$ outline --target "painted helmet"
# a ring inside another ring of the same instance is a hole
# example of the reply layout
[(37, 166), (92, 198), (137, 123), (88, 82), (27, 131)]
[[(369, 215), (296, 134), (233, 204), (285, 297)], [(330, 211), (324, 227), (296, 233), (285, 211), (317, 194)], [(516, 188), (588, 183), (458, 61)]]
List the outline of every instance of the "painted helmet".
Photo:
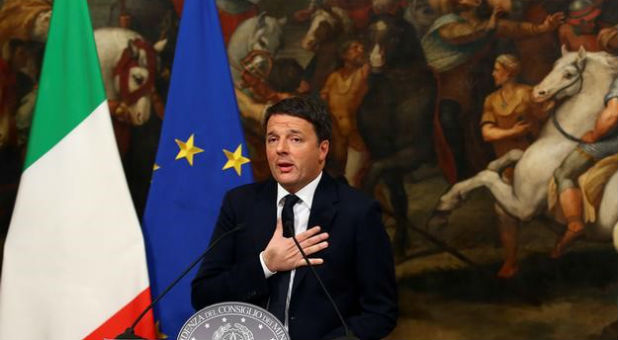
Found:
[(595, 20), (600, 16), (601, 10), (594, 5), (591, 0), (575, 0), (570, 3), (568, 10), (568, 17), (566, 21), (569, 25), (585, 28), (585, 31), (591, 30), (593, 29)]
[(568, 13), (569, 18), (576, 19), (587, 19), (588, 21), (599, 16), (601, 12), (592, 2), (591, 0), (575, 0), (570, 3), (568, 9), (569, 15)]

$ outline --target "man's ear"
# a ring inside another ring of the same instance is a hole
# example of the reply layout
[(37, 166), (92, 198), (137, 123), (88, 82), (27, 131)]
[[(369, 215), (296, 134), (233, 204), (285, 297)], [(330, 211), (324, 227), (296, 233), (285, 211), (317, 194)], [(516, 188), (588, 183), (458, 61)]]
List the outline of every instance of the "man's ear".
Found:
[(328, 140), (324, 140), (319, 143), (320, 154), (320, 161), (324, 161), (325, 160), (328, 153), (330, 144)]

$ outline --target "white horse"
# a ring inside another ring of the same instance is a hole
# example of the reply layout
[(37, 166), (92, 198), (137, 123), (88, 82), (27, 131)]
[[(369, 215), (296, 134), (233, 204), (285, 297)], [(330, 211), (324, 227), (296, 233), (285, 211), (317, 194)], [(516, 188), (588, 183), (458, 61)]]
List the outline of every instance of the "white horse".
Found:
[[(146, 51), (137, 47), (129, 42), (139, 39), (143, 39), (138, 33), (122, 28), (102, 28), (95, 31), (95, 37), (107, 98), (111, 100), (122, 101), (120, 87), (120, 76), (114, 73), (114, 69), (121, 57), (124, 50), (128, 47), (134, 48), (137, 64), (126, 71), (129, 72), (127, 88), (129, 93), (134, 92), (143, 87), (154, 74), (151, 75), (149, 69), (156, 69), (156, 65), (148, 65), (154, 62), (148, 59)], [(18, 146), (25, 145), (30, 127), (38, 89), (34, 89), (21, 99), (15, 114), (15, 118), (18, 135)], [(150, 90), (148, 93), (138, 98), (132, 103), (128, 105), (128, 114), (127, 121), (134, 125), (142, 125), (149, 119), (151, 103), (150, 98)], [(51, 14), (51, 10), (38, 15), (33, 26), (31, 35), (33, 40), (45, 42)], [(0, 120), (0, 147), (2, 146), (6, 132), (4, 121)], [(159, 41), (152, 50), (158, 52), (165, 47), (165, 41)]]
[[(230, 38), (227, 49), (232, 76), (235, 83), (240, 81), (242, 73), (241, 61), (252, 51), (263, 51), (268, 52), (271, 56), (275, 55), (281, 45), (282, 37), (282, 27), (286, 24), (287, 20), (285, 17), (280, 19), (268, 16), (263, 12), (257, 16), (246, 20), (238, 26)], [(258, 57), (253, 61), (256, 63), (267, 61)], [(257, 64), (255, 68), (260, 68)]]
[[(455, 184), (449, 191), (440, 198), (432, 223), (446, 223), (445, 217), (462, 202), (471, 190), (481, 187), (487, 187), (499, 205), (510, 215), (522, 221), (527, 221), (546, 212), (546, 202), (549, 182), (555, 170), (578, 143), (568, 138), (566, 133), (578, 139), (586, 132), (594, 127), (596, 117), (604, 108), (604, 97), (612, 81), (618, 74), (618, 59), (604, 52), (590, 53), (582, 49), (578, 52), (566, 52), (563, 48), (563, 56), (556, 62), (552, 71), (533, 90), (534, 100), (564, 99), (563, 103), (555, 111), (555, 119), (550, 119), (545, 125), (539, 138), (523, 152), (519, 150), (514, 150), (489, 164), (488, 168), (471, 178)], [(598, 241), (609, 241), (613, 238), (615, 246), (618, 250), (618, 172), (610, 180), (606, 186), (600, 207), (597, 221), (585, 228), (587, 237)], [(501, 180), (499, 170), (516, 163), (512, 185)]]
[[(165, 46), (166, 40), (159, 41), (152, 48), (139, 33), (127, 29), (115, 27), (107, 27), (95, 30), (94, 32), (103, 80), (108, 100), (123, 102), (127, 105), (129, 117), (127, 119), (132, 125), (141, 125), (149, 120), (151, 109), (151, 100), (150, 95), (154, 88), (154, 79), (157, 66), (157, 58), (156, 53), (162, 51)], [(125, 54), (130, 56), (130, 60), (122, 59)]]

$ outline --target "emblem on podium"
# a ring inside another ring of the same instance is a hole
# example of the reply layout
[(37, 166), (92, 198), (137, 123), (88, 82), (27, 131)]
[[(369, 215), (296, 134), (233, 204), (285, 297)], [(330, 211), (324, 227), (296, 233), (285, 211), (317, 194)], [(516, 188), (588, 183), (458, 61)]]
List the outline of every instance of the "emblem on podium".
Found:
[(180, 330), (177, 340), (290, 340), (289, 336), (283, 324), (272, 314), (261, 307), (246, 303), (240, 302), (225, 302), (208, 306), (197, 312), (188, 319)]

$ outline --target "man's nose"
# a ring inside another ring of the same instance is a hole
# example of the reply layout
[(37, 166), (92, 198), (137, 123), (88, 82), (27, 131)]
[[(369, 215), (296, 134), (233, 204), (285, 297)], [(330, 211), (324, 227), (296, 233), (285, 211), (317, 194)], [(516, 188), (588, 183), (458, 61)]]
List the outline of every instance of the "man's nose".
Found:
[(288, 144), (286, 140), (285, 139), (281, 139), (277, 144), (276, 149), (277, 153), (287, 153), (288, 151)]

